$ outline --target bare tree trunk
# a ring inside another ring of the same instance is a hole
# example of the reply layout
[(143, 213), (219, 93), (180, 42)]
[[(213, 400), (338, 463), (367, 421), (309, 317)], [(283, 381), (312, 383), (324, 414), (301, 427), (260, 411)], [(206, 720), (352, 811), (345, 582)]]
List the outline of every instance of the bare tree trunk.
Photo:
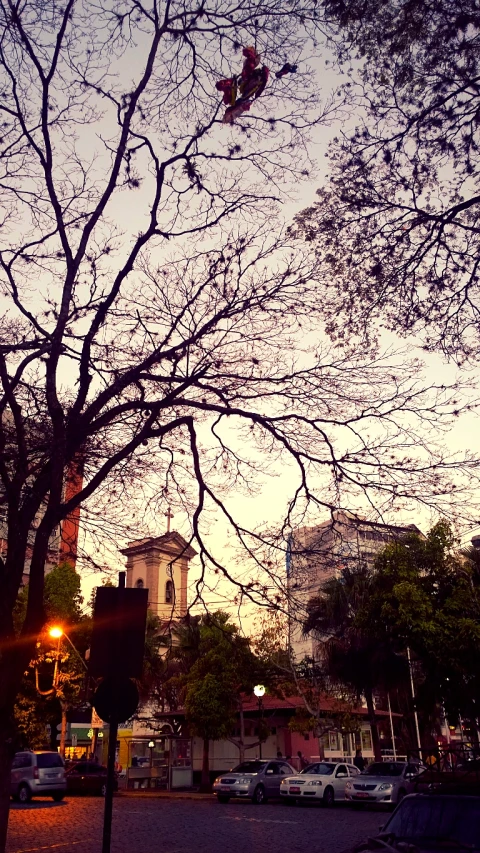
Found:
[(381, 748), (377, 722), (376, 717), (372, 691), (370, 687), (364, 690), (368, 712), (369, 722), (371, 727), (372, 741), (375, 761), (381, 761)]
[(0, 850), (4, 850), (6, 845), (6, 841), (10, 803), (10, 786), (11, 766), (15, 750), (14, 737), (14, 729), (12, 723), (2, 714), (0, 718)]
[(22, 674), (27, 667), (34, 649), (34, 643), (29, 637), (17, 644), (12, 641), (13, 631), (8, 632), (8, 623), (6, 632), (3, 624), (4, 632), (2, 638), (4, 645), (2, 654), (0, 658), (0, 683), (1, 687), (0, 698), (0, 852), (5, 850), (9, 814), (10, 798), (11, 765), (16, 748), (16, 729), (14, 719), (14, 710), (15, 698), (20, 688)]
[(209, 744), (210, 742), (208, 738), (203, 738), (203, 754), (202, 767), (201, 784), (200, 789), (202, 793), (208, 793), (210, 790), (210, 782), (209, 759)]
[(67, 704), (61, 700), (60, 702), (61, 712), (61, 723), (60, 746), (60, 755), (65, 759), (65, 748), (67, 729)]

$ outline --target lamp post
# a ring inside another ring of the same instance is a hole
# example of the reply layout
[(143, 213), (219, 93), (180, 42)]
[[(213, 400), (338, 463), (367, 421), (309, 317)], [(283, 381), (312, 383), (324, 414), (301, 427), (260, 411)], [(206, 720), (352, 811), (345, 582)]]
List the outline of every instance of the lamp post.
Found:
[(259, 684), (254, 687), (254, 694), (258, 700), (258, 708), (260, 717), (259, 734), (259, 746), (260, 760), (262, 757), (262, 750), (261, 729), (261, 725), (263, 722), (263, 697), (265, 694), (265, 689), (264, 685)]
[[(48, 635), (53, 639), (57, 639), (57, 645), (52, 688), (51, 692), (58, 693), (59, 673), (60, 647), (62, 636), (66, 639), (81, 662), (86, 671), (88, 672), (88, 668), (80, 653), (76, 648), (71, 640), (62, 627), (58, 625), (52, 625), (48, 631)], [(67, 725), (67, 703), (59, 697), (61, 712), (60, 755), (65, 758), (65, 748)]]

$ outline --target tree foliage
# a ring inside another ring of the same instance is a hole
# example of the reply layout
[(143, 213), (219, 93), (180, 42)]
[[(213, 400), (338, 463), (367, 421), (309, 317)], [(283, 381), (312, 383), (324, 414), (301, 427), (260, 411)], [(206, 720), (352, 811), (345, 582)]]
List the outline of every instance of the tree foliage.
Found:
[(405, 663), (396, 653), (387, 636), (380, 631), (372, 632), (369, 625), (364, 622), (363, 615), (370, 602), (375, 582), (375, 578), (367, 567), (361, 565), (354, 568), (345, 567), (338, 577), (332, 578), (323, 584), (319, 595), (310, 601), (308, 616), (304, 626), (305, 632), (313, 631), (318, 638), (320, 668), (326, 678), (333, 683), (347, 686), (358, 700), (364, 694), (367, 705), (372, 733), (373, 746), (376, 760), (381, 760), (380, 743), (374, 700), (374, 692), (380, 688), (388, 690), (397, 685), (406, 678)]
[(329, 155), (330, 175), (314, 206), (298, 219), (304, 237), (316, 244), (323, 276), (329, 277), (332, 298), (326, 307), (331, 332), (337, 339), (354, 332), (373, 334), (373, 320), (405, 335), (420, 332), (426, 349), (439, 349), (460, 362), (478, 353), (480, 316), (478, 262), (479, 206), (479, 106), (480, 84), (478, 47), (480, 14), (475, 0), (327, 0), (322, 5), (330, 23), (339, 63), (350, 76), (344, 92), (355, 113), (355, 126), (345, 126), (332, 144)]
[(245, 745), (243, 731), (239, 739), (231, 736), (239, 711), (243, 722), (242, 693), (252, 694), (254, 684), (262, 680), (263, 670), (261, 663), (251, 651), (249, 639), (241, 636), (237, 627), (229, 621), (228, 615), (220, 612), (189, 619), (186, 626), (180, 630), (180, 643), (173, 655), (182, 662), (184, 672), (174, 677), (185, 708), (186, 720), (192, 732), (204, 740), (204, 756), (202, 772), (202, 785), (206, 787), (209, 783), (209, 772), (208, 753), (210, 741), (228, 738), (239, 748), (240, 752), (244, 751)]
[(407, 534), (386, 546), (377, 556), (374, 568), (343, 569), (340, 577), (326, 582), (317, 598), (311, 600), (305, 629), (317, 633), (324, 674), (336, 681), (348, 685), (358, 695), (365, 694), (371, 717), (373, 692), (399, 690), (408, 694), (409, 671), (407, 661), (407, 649), (411, 650), (417, 708), (425, 737), (429, 739), (444, 708), (450, 722), (458, 722), (460, 717), (470, 723), (472, 732), (476, 730), (479, 720), (480, 697), (477, 660), (480, 650), (480, 600), (478, 554), (472, 549), (459, 553), (449, 522), (439, 521), (424, 537), (414, 533)]
[(435, 715), (435, 706), (443, 705), (451, 722), (457, 722), (460, 715), (477, 727), (480, 710), (480, 686), (477, 663), (480, 650), (480, 593), (477, 554), (461, 554), (455, 551), (455, 539), (447, 522), (438, 522), (424, 539), (414, 535), (386, 547), (377, 560), (372, 594), (358, 621), (375, 637), (380, 632), (388, 637), (394, 649), (404, 652), (409, 645), (418, 663), (418, 701), (427, 723)]
[[(56, 737), (56, 727), (60, 719), (60, 705), (66, 710), (81, 703), (85, 694), (85, 668), (79, 657), (83, 655), (88, 645), (91, 627), (91, 619), (82, 615), (81, 579), (70, 564), (64, 563), (54, 567), (45, 578), (44, 599), (45, 624), (37, 639), (34, 654), (24, 674), (15, 705), (15, 716), (17, 731), (17, 745), (32, 749), (48, 746), (47, 724)], [(15, 624), (19, 633), (24, 620), (28, 597), (28, 585), (23, 587), (18, 597), (15, 612)], [(65, 638), (59, 642), (49, 637), (48, 629), (54, 625), (59, 626), (71, 637), (78, 652), (74, 651)]]
[[(263, 673), (261, 664), (250, 649), (250, 640), (240, 634), (237, 626), (231, 623), (226, 613), (206, 614), (200, 621), (198, 651), (195, 660), (188, 660), (188, 670), (182, 678), (185, 692), (185, 708), (188, 720), (202, 737), (217, 739), (226, 735), (201, 734), (196, 718), (191, 712), (196, 693), (204, 694), (204, 683), (211, 675), (217, 684), (215, 704), (221, 699), (223, 703), (223, 712), (215, 723), (215, 714), (212, 719), (212, 726), (218, 725), (223, 726), (226, 719), (231, 730), (242, 692), (251, 694), (255, 684), (261, 680)], [(205, 732), (209, 731), (206, 717), (202, 717)]]

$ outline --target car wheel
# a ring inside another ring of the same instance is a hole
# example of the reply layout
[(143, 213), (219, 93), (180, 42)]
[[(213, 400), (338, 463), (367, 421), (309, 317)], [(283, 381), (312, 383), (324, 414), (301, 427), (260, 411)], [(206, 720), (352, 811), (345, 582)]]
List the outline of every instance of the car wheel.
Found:
[(27, 784), (21, 784), (19, 787), (17, 797), (20, 803), (29, 803), (32, 797), (31, 790)]
[(400, 789), (398, 793), (396, 803), (397, 805), (402, 801), (406, 794), (406, 792), (404, 789)]
[(101, 785), (100, 792), (100, 796), (105, 797), (106, 795), (107, 787), (106, 783), (104, 783)]
[(64, 799), (65, 795), (65, 793), (63, 792), (55, 792), (52, 796), (53, 801), (58, 802), (62, 801)]
[(227, 796), (217, 795), (217, 799), (219, 803), (223, 804), (227, 804), (229, 802), (230, 798)]
[(334, 805), (334, 799), (335, 801), (334, 793), (334, 789), (329, 785), (325, 790), (323, 797), (323, 803), (326, 807), (330, 807)]
[(257, 805), (265, 804), (266, 800), (265, 790), (263, 785), (258, 785), (255, 789), (252, 799), (252, 802)]

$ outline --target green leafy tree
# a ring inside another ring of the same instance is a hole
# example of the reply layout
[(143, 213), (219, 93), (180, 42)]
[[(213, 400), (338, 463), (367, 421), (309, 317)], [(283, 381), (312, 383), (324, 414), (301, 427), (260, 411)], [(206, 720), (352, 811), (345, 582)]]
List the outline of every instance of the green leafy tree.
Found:
[(425, 538), (413, 535), (387, 546), (378, 557), (370, 596), (358, 618), (359, 627), (373, 636), (387, 635), (393, 648), (403, 653), (410, 647), (418, 663), (418, 704), (423, 715), (425, 730), (432, 722), (439, 704), (445, 708), (450, 719), (456, 721), (460, 716), (471, 722), (471, 730), (475, 733), (478, 727), (480, 707), (480, 677), (478, 667), (480, 651), (480, 581), (477, 555), (470, 552), (459, 554), (455, 549), (455, 540), (449, 524), (443, 521), (435, 525)]
[(380, 688), (390, 689), (405, 677), (405, 662), (396, 653), (387, 636), (378, 632), (373, 634), (363, 621), (364, 610), (371, 597), (374, 580), (372, 572), (366, 567), (360, 566), (354, 569), (344, 568), (338, 578), (333, 578), (324, 583), (318, 596), (309, 602), (308, 616), (304, 626), (305, 633), (313, 631), (318, 635), (323, 678), (330, 684), (347, 686), (357, 698), (365, 697), (372, 734), (373, 747), (376, 760), (381, 760), (381, 751), (377, 717), (375, 712), (374, 693)]
[(194, 665), (186, 683), (185, 696), (185, 707), (186, 717), (192, 732), (203, 739), (203, 751), (201, 789), (205, 791), (210, 789), (209, 766), (209, 747), (211, 741), (223, 739), (229, 735), (234, 724), (236, 708), (236, 697), (232, 683), (227, 674), (205, 671), (203, 666)]
[[(80, 658), (84, 653), (88, 645), (92, 621), (82, 614), (81, 578), (69, 563), (63, 563), (53, 568), (45, 579), (44, 596), (45, 624), (37, 640), (34, 656), (24, 676), (15, 707), (15, 715), (20, 742), (24, 747), (37, 748), (47, 743), (47, 724), (51, 727), (52, 737), (56, 737), (57, 723), (61, 721), (60, 750), (64, 755), (67, 718), (67, 711), (81, 703), (84, 697), (85, 677), (85, 668)], [(28, 598), (28, 585), (21, 590), (17, 601), (15, 615), (17, 630), (23, 624)], [(48, 629), (54, 626), (60, 627), (71, 639), (78, 651), (74, 650), (65, 637), (56, 640), (49, 637)]]
[[(176, 680), (183, 695), (186, 715), (191, 730), (203, 739), (202, 787), (206, 789), (209, 785), (209, 741), (227, 738), (238, 747), (242, 761), (246, 749), (243, 718), (242, 693), (251, 694), (254, 686), (262, 677), (264, 669), (251, 650), (249, 640), (240, 635), (237, 626), (229, 622), (228, 614), (217, 612), (189, 622), (185, 627), (179, 648), (174, 652), (181, 659), (184, 672)], [(240, 737), (236, 738), (231, 735), (238, 713), (240, 717)]]

